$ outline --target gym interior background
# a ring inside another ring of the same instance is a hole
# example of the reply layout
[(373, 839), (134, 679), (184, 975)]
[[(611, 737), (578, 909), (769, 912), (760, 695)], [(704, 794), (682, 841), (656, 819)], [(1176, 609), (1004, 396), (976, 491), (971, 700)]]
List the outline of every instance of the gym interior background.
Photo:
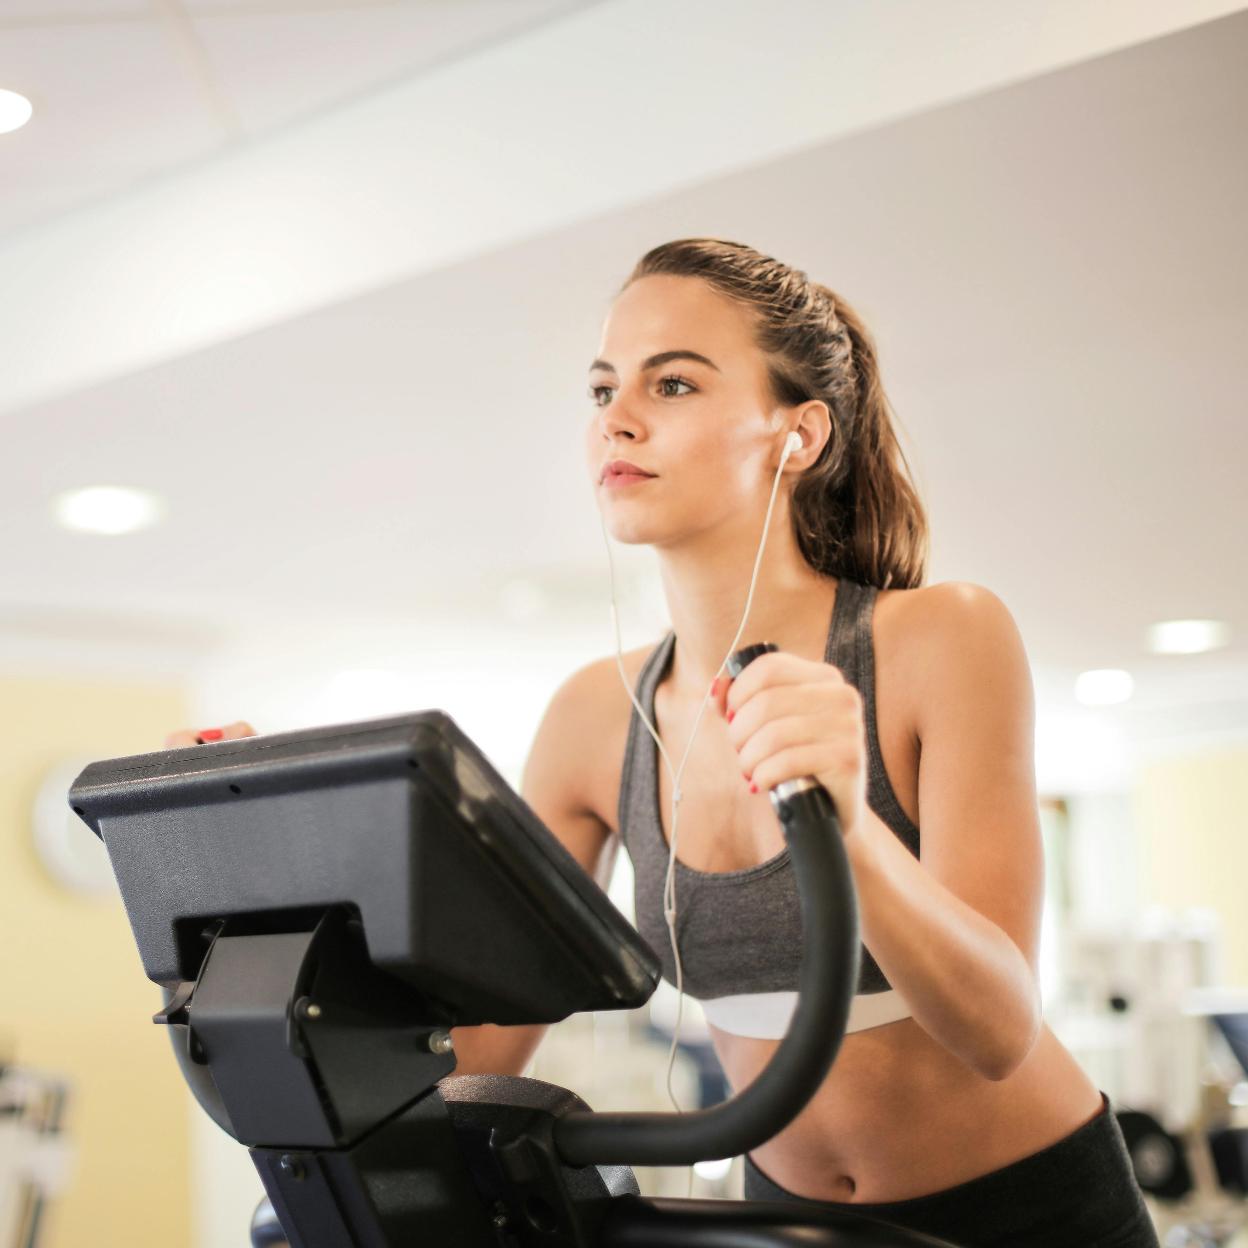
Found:
[[(581, 456), (585, 372), (608, 298), (645, 248), (690, 233), (740, 239), (802, 267), (852, 300), (871, 326), (934, 537), (929, 581), (970, 580), (996, 591), (1020, 623), (1036, 681), (1037, 769), (1049, 870), (1043, 970), (1047, 1018), (1106, 1091), (1152, 1113), (1175, 1140), (1212, 1112), (1246, 1114), (1247, 1077), (1204, 1014), (1248, 1011), (1248, 636), (1246, 431), (1248, 14), (1238, 2), (1089, 4), (1038, 0), (845, 3), (577, 0), (0, 0), (0, 88), (31, 101), (29, 122), (0, 135), (0, 1046), (11, 1123), (59, 1122), (59, 1132), (0, 1134), (6, 1218), (45, 1190), (40, 1245), (118, 1243), (217, 1248), (241, 1243), (260, 1188), (246, 1155), (194, 1107), (169, 1052), (102, 850), (64, 808), (64, 791), (84, 761), (156, 749), (172, 728), (249, 719), (261, 733), (437, 706), (451, 713), (514, 785), (548, 695), (573, 668), (613, 650), (603, 542)], [(530, 1072), (575, 1088), (596, 1108), (662, 1108), (669, 993), (634, 1015), (577, 1017), (552, 1029)], [(649, 552), (617, 548), (625, 647), (659, 639), (666, 622)], [(1243, 1216), (1242, 1194), (1207, 1188), (1153, 1208), (1170, 1227)], [(677, 1074), (687, 1099), (716, 1084), (694, 1019)], [(698, 1174), (699, 1193), (735, 1195), (739, 1164)], [(684, 1193), (684, 1172), (641, 1172), (643, 1191)], [(619, 859), (610, 896), (629, 913), (628, 862)], [(1199, 620), (1175, 641), (1156, 625)]]

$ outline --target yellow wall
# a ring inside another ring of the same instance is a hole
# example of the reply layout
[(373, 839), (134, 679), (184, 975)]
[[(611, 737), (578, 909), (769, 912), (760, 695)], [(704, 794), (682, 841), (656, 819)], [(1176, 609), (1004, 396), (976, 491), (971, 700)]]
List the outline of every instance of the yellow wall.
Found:
[(1134, 819), (1140, 832), (1144, 901), (1172, 907), (1205, 906), (1219, 913), (1223, 930), (1223, 970), (1228, 985), (1248, 986), (1248, 903), (1245, 899), (1248, 876), (1248, 747), (1223, 748), (1151, 763), (1142, 767), (1133, 796)]
[(180, 690), (152, 685), (13, 678), (0, 674), (0, 1051), (26, 1066), (72, 1078), (67, 1125), (76, 1154), (70, 1186), (46, 1219), (47, 1248), (77, 1248), (105, 1244), (181, 1248), (189, 1244), (189, 1100), (164, 1030), (149, 1021), (160, 1004), (159, 990), (145, 978), (121, 902), (76, 899), (47, 877), (31, 846), (29, 809), (43, 772), (68, 756), (109, 757), (158, 749), (165, 733), (185, 720)]

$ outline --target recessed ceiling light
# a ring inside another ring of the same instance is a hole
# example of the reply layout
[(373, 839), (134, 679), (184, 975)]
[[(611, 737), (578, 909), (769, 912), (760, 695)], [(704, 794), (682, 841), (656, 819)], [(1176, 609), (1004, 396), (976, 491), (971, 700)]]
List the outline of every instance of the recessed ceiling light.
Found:
[(1081, 704), (1091, 706), (1113, 705), (1127, 701), (1132, 695), (1134, 683), (1129, 672), (1119, 669), (1097, 669), (1081, 673), (1075, 681), (1075, 697)]
[(30, 100), (16, 92), (0, 88), (0, 134), (19, 129), (29, 121), (34, 111)]
[(1153, 625), (1148, 630), (1149, 647), (1157, 654), (1190, 654), (1204, 652), (1228, 645), (1230, 634), (1229, 625), (1223, 621), (1201, 619), (1164, 621)]
[(53, 505), (56, 518), (65, 527), (76, 531), (110, 535), (119, 535), (133, 532), (154, 524), (164, 513), (164, 505), (155, 495), (133, 488), (96, 486), (66, 492), (57, 496)]

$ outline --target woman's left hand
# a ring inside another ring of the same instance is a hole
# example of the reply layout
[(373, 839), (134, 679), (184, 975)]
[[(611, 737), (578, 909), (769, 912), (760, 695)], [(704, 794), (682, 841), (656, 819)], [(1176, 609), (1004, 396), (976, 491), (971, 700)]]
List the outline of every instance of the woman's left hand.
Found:
[(809, 660), (777, 650), (755, 658), (734, 681), (722, 674), (711, 688), (711, 700), (728, 721), (728, 736), (738, 753), (742, 771), (758, 793), (763, 793), (784, 781), (808, 775), (819, 781), (832, 797), (846, 838), (863, 826), (866, 805), (867, 755), (862, 699), (857, 689), (846, 681), (840, 670), (827, 662)]

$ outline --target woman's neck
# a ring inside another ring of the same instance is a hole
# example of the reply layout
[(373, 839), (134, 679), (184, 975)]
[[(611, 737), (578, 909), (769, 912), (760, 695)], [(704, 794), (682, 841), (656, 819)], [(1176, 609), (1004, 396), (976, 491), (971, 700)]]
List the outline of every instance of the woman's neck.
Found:
[[(720, 543), (712, 554), (687, 550), (659, 550), (660, 571), (676, 642), (669, 682), (677, 692), (690, 696), (704, 694), (734, 643), (745, 610), (758, 539), (756, 533), (749, 548), (731, 549)], [(773, 517), (747, 620), (735, 648), (766, 641), (802, 657), (823, 659), (837, 580), (814, 571), (801, 555), (787, 523), (778, 525)]]

